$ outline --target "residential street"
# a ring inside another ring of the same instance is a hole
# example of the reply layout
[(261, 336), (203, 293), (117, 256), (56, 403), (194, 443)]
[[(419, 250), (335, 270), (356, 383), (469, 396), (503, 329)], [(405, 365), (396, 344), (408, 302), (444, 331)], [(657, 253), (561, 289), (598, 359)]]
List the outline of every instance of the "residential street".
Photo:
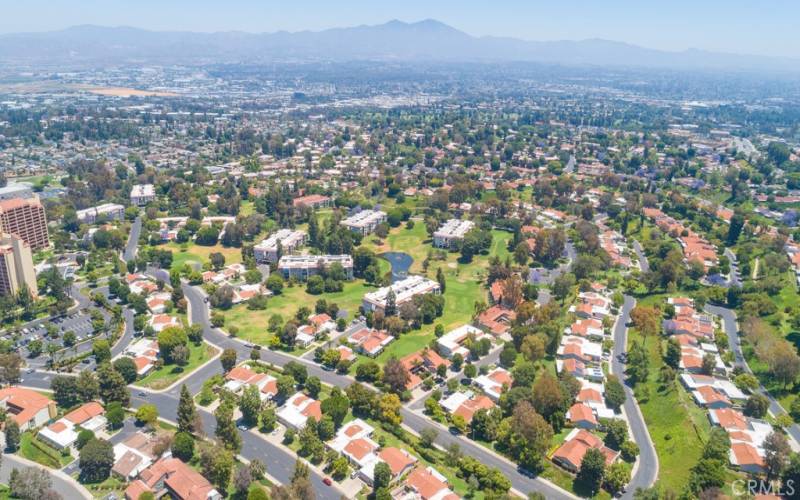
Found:
[[(747, 363), (741, 350), (741, 340), (739, 336), (738, 327), (735, 312), (730, 309), (718, 306), (706, 305), (704, 310), (711, 314), (717, 315), (722, 318), (724, 330), (728, 338), (729, 347), (734, 354), (734, 364), (740, 366), (747, 372), (752, 374), (752, 371)], [(764, 396), (768, 398), (770, 404), (769, 411), (772, 415), (776, 416), (788, 413), (770, 393), (762, 386), (758, 389)], [(800, 446), (800, 426), (794, 424), (786, 430), (795, 442), (796, 446)]]
[[(519, 470), (516, 465), (494, 453), (464, 437), (440, 432), (435, 442), (442, 447), (446, 447), (453, 443), (458, 444), (464, 453), (477, 458), (486, 465), (498, 468), (510, 479), (514, 488), (524, 494), (534, 491), (542, 492), (549, 499), (565, 499), (574, 498), (571, 494), (540, 478), (531, 477)], [(212, 343), (222, 348), (232, 348), (236, 350), (240, 359), (249, 359), (250, 349), (246, 347), (243, 342), (230, 338), (211, 326), (203, 292), (199, 288), (185, 285), (184, 292), (187, 299), (190, 303), (192, 324), (197, 322), (204, 325), (204, 337)], [(319, 365), (304, 359), (299, 360), (307, 365), (309, 374), (319, 377), (323, 383), (343, 388), (348, 386), (355, 380), (347, 376), (340, 375), (335, 372), (323, 370)], [(186, 384), (193, 393), (199, 392), (204, 380), (216, 373), (221, 373), (220, 363), (212, 363), (193, 373)], [(417, 433), (425, 428), (433, 426), (432, 422), (425, 417), (420, 416), (404, 406), (401, 412), (405, 425)], [(280, 366), (290, 361), (299, 359), (279, 352), (261, 349), (261, 360)], [(172, 405), (172, 415), (176, 410), (178, 388), (171, 390), (172, 394), (150, 396), (148, 400), (159, 407)], [(293, 458), (283, 458), (291, 463), (284, 476), (279, 460), (276, 464), (279, 469), (275, 471), (271, 470), (271, 462), (262, 458), (267, 464), (271, 474), (281, 482), (289, 479), (293, 465)], [(253, 458), (249, 453), (262, 454), (266, 448), (274, 446), (262, 440), (255, 449), (242, 451), (242, 455), (248, 458)], [(331, 487), (324, 486), (319, 477), (314, 477), (314, 482), (318, 492), (331, 491)], [(207, 434), (213, 427), (213, 420), (207, 424), (203, 415)], [(284, 450), (278, 449), (277, 453), (288, 455)]]
[(630, 313), (635, 305), (635, 300), (626, 294), (619, 318), (614, 327), (614, 345), (611, 362), (613, 371), (623, 383), (627, 397), (624, 405), (624, 409), (632, 434), (632, 438), (640, 448), (640, 454), (635, 472), (622, 498), (631, 499), (636, 488), (648, 488), (654, 483), (658, 475), (659, 467), (658, 458), (642, 415), (639, 409), (631, 387), (626, 383), (624, 371), (626, 365), (620, 361), (621, 354), (627, 351), (627, 324), (630, 320)]

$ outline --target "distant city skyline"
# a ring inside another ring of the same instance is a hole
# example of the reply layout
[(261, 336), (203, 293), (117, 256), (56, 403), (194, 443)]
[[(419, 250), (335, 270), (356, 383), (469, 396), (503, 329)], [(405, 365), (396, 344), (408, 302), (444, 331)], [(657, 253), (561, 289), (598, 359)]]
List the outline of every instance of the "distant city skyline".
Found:
[(160, 31), (232, 31), (261, 32), (319, 30), (368, 24), (381, 24), (394, 19), (411, 22), (432, 18), (475, 36), (505, 36), (529, 40), (576, 40), (598, 38), (618, 41), (661, 50), (678, 51), (694, 48), (712, 51), (800, 58), (800, 35), (794, 25), (800, 17), (800, 3), (784, 0), (765, 0), (759, 1), (727, 0), (651, 2), (628, 0), (570, 0), (550, 1), (498, 0), (491, 2), (472, 0), (411, 0), (388, 4), (366, 0), (348, 0), (337, 2), (318, 0), (297, 0), (289, 3), (270, 0), (228, 0), (224, 2), (209, 0), (30, 0), (15, 2), (6, 0), (2, 8), (4, 13), (0, 22), (0, 33), (58, 30), (77, 25), (127, 26)]

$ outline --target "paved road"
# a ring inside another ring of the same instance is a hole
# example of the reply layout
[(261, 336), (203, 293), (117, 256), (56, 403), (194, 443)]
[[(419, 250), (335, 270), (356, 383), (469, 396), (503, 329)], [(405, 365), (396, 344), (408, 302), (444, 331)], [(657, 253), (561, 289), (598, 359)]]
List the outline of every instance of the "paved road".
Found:
[(23, 469), (31, 467), (35, 467), (47, 471), (51, 480), (51, 487), (65, 499), (70, 500), (74, 500), (83, 498), (88, 499), (92, 499), (93, 497), (90, 492), (76, 481), (62, 472), (47, 468), (18, 456), (9, 454), (4, 454), (0, 466), (0, 482), (8, 485), (11, 472), (14, 469)]
[(123, 253), (123, 259), (127, 262), (135, 259), (142, 226), (142, 221), (141, 216), (137, 216), (132, 225), (127, 243)]
[(115, 357), (123, 353), (132, 340), (135, 332), (134, 325), (134, 318), (135, 314), (133, 310), (126, 308), (123, 311), (123, 315), (125, 323), (125, 328), (122, 337), (112, 346), (111, 351), (112, 357)]
[(730, 273), (729, 277), (728, 286), (733, 286), (741, 288), (743, 284), (738, 266), (738, 261), (736, 256), (728, 247), (724, 251), (724, 255), (729, 259), (730, 263)]
[(637, 240), (633, 240), (633, 246), (634, 250), (637, 255), (639, 261), (639, 265), (642, 272), (649, 272), (649, 263), (645, 254), (640, 244)]
[[(542, 479), (527, 476), (518, 470), (517, 466), (462, 436), (454, 436), (448, 433), (440, 433), (435, 442), (445, 448), (453, 443), (459, 444), (463, 452), (478, 459), (486, 465), (498, 468), (510, 479), (515, 489), (526, 494), (533, 491), (540, 491), (549, 499), (569, 499), (574, 498), (567, 492)], [(234, 348), (240, 359), (249, 359), (250, 349), (245, 346), (243, 342), (230, 338), (211, 326), (205, 301), (205, 293), (199, 288), (186, 285), (184, 289), (184, 293), (191, 306), (191, 322), (202, 324), (204, 328), (204, 337), (210, 342), (223, 348)], [(282, 366), (290, 361), (299, 361), (306, 364), (309, 374), (319, 377), (321, 381), (329, 385), (345, 388), (353, 383), (353, 379), (322, 368), (314, 363), (279, 352), (261, 349), (261, 359), (276, 366)], [(212, 363), (192, 374), (187, 384), (192, 393), (199, 392), (203, 381), (212, 374), (222, 372), (219, 363)], [(401, 411), (404, 423), (411, 429), (417, 433), (425, 428), (434, 426), (430, 420), (415, 413), (411, 409), (403, 407)], [(289, 480), (293, 466), (293, 458), (282, 458), (274, 465), (279, 469), (273, 470), (270, 466), (274, 459), (267, 460), (262, 457), (273, 477), (282, 482)], [(318, 496), (322, 497), (335, 490), (321, 483), (321, 478), (314, 476), (312, 471), (312, 477)], [(252, 440), (245, 439), (242, 455), (249, 459), (248, 454), (258, 450), (249, 450), (247, 442)], [(280, 458), (289, 454), (275, 446)], [(177, 387), (174, 391), (173, 401), (177, 396)], [(207, 432), (212, 427), (205, 423)], [(291, 462), (290, 467), (285, 467), (285, 462)], [(162, 403), (156, 403), (160, 410)]]
[[(747, 372), (752, 374), (752, 371), (746, 361), (741, 349), (741, 341), (738, 330), (738, 326), (735, 313), (733, 310), (720, 306), (706, 305), (704, 309), (706, 312), (718, 316), (722, 318), (724, 330), (728, 338), (729, 346), (730, 350), (734, 353), (734, 364), (741, 367)], [(775, 398), (761, 385), (758, 390), (762, 394), (770, 401), (769, 412), (775, 416), (781, 415), (787, 413)], [(786, 430), (794, 440), (800, 446), (800, 426), (795, 424)]]
[[(629, 499), (633, 498), (633, 492), (638, 488), (648, 488), (654, 483), (658, 476), (659, 466), (658, 458), (642, 415), (639, 409), (631, 387), (625, 381), (624, 386), (627, 397), (623, 407), (631, 429), (633, 439), (640, 448), (637, 467), (635, 473), (627, 487), (623, 498)], [(614, 346), (611, 360), (613, 372), (623, 381), (625, 380), (625, 364), (620, 361), (620, 354), (627, 351), (627, 324), (630, 320), (630, 313), (635, 305), (635, 300), (631, 297), (626, 295), (620, 312), (620, 316), (614, 328)]]

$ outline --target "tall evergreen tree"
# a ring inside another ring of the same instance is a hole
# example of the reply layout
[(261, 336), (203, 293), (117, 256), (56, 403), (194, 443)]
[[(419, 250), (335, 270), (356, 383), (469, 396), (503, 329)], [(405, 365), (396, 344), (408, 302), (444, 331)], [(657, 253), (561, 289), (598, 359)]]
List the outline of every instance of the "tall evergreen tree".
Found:
[(178, 428), (179, 432), (193, 433), (196, 432), (195, 425), (197, 414), (194, 401), (191, 394), (184, 383), (181, 388), (181, 392), (178, 409)]
[(215, 435), (225, 447), (227, 449), (235, 453), (239, 452), (241, 448), (241, 438), (238, 432), (233, 419), (233, 405), (227, 401), (223, 401), (215, 412), (216, 422), (216, 426)]

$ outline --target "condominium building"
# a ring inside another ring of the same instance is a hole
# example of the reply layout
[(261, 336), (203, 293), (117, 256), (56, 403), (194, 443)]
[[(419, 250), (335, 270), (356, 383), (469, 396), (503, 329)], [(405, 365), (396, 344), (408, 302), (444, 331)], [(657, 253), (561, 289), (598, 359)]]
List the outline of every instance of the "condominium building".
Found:
[(351, 256), (346, 254), (339, 255), (286, 255), (281, 257), (278, 264), (278, 269), (285, 279), (293, 277), (299, 280), (304, 281), (313, 275), (318, 274), (322, 268), (327, 268), (336, 263), (341, 265), (345, 272), (348, 279), (352, 279), (353, 275), (353, 261)]
[(475, 226), (474, 222), (468, 220), (450, 219), (435, 232), (433, 236), (433, 243), (436, 248), (452, 248), (463, 239), (465, 234), (471, 230)]
[(353, 231), (362, 234), (363, 237), (373, 232), (378, 225), (386, 221), (387, 215), (385, 212), (373, 210), (363, 210), (341, 221), (341, 224)]
[(17, 198), (13, 199), (0, 201), (0, 232), (17, 235), (27, 243), (33, 251), (49, 247), (49, 239), (45, 211), (38, 198), (23, 199)]
[[(261, 264), (265, 263), (269, 264), (277, 262), (281, 256), (290, 254), (305, 243), (306, 237), (306, 233), (302, 231), (297, 231), (289, 229), (281, 229), (264, 240), (253, 248), (256, 261)], [(279, 255), (279, 246), (280, 250), (281, 255)]]
[(0, 295), (16, 295), (24, 284), (33, 296), (37, 297), (37, 287), (36, 276), (30, 246), (23, 240), (15, 235), (4, 234), (0, 236)]
[(440, 292), (440, 286), (438, 282), (429, 279), (422, 276), (412, 275), (391, 285), (366, 294), (362, 300), (362, 304), (365, 312), (372, 311), (385, 310), (388, 295), (390, 290), (394, 292), (395, 298), (395, 303), (397, 307), (408, 301), (412, 300), (414, 296)]
[(125, 213), (125, 206), (118, 204), (108, 203), (76, 211), (77, 218), (81, 223), (92, 224), (96, 222), (99, 217), (103, 217), (107, 220), (123, 220)]
[(138, 206), (143, 206), (155, 200), (155, 192), (153, 184), (139, 184), (133, 186), (130, 195), (131, 204)]
[(293, 199), (293, 206), (295, 207), (306, 206), (313, 209), (322, 208), (326, 208), (331, 206), (332, 202), (331, 198), (327, 196), (316, 194), (312, 194), (310, 195), (304, 196)]

